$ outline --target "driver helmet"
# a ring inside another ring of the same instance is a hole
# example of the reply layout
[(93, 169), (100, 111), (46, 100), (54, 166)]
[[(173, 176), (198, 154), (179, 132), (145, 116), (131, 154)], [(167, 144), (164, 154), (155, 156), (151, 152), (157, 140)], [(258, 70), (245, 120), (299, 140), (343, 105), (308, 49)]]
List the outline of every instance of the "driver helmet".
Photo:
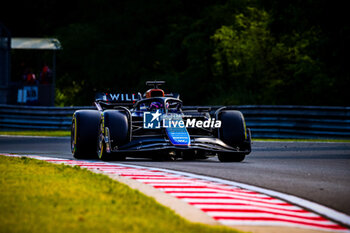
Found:
[(158, 102), (151, 102), (150, 107), (151, 111), (153, 109), (161, 109), (163, 107), (162, 103)]

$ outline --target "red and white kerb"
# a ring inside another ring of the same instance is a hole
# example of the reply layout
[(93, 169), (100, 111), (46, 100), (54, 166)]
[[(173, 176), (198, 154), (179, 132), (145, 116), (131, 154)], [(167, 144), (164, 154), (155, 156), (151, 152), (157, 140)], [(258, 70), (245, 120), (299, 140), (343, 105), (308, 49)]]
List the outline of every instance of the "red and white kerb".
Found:
[(212, 181), (189, 176), (181, 175), (176, 172), (167, 171), (151, 168), (120, 164), (111, 163), (58, 159), (36, 156), (29, 156), (34, 158), (44, 160), (55, 163), (63, 163), (69, 165), (75, 165), (92, 170), (98, 170), (110, 174), (115, 174), (142, 182), (184, 201), (193, 206), (199, 208), (214, 219), (225, 225), (247, 225), (280, 226), (287, 226), (329, 231), (346, 232), (350, 232), (348, 229), (340, 225), (317, 214), (277, 198), (239, 187)]

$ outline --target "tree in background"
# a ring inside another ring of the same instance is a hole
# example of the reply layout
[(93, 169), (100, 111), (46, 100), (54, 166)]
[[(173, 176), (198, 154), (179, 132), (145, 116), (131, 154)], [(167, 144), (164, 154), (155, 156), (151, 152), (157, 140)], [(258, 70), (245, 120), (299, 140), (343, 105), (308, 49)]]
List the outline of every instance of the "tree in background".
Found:
[(4, 12), (0, 16), (0, 20), (11, 30), (14, 37), (58, 37), (63, 47), (57, 57), (57, 105), (90, 105), (96, 91), (145, 91), (144, 80), (166, 80), (165, 90), (179, 92), (186, 104), (287, 104), (310, 105), (348, 105), (350, 77), (350, 73), (346, 66), (349, 54), (350, 29), (347, 8), (340, 3), (323, 0), (245, 0), (195, 1), (173, 0), (166, 1), (154, 0), (147, 1), (131, 0), (73, 0), (68, 3), (56, 0), (47, 1), (39, 0), (34, 2), (22, 1), (8, 1)]
[[(290, 35), (283, 36), (278, 39), (274, 37), (269, 28), (271, 17), (266, 11), (255, 8), (248, 7), (245, 12), (235, 15), (235, 19), (232, 25), (220, 27), (212, 37), (216, 45), (214, 51), (213, 56), (215, 60), (214, 67), (214, 74), (221, 85), (218, 93), (222, 93), (218, 100), (225, 104), (238, 104), (242, 103), (251, 104), (282, 104), (315, 103), (318, 98), (322, 96), (325, 90), (324, 86), (330, 82), (326, 77), (322, 76), (321, 68), (322, 64), (318, 62), (308, 54), (309, 46), (317, 42), (319, 33), (316, 29), (311, 30), (301, 35), (297, 33)], [(315, 90), (313, 87), (319, 87)], [(316, 97), (316, 99), (309, 99)]]

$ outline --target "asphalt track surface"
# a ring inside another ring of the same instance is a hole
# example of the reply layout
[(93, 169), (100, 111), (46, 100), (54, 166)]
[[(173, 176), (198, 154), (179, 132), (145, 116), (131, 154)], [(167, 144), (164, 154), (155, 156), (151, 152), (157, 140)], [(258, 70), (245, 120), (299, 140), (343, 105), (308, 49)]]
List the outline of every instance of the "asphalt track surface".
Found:
[[(189, 161), (184, 161), (180, 160), (165, 162), (156, 162), (149, 159), (143, 159), (127, 158), (127, 160), (121, 163), (170, 169), (204, 175), (249, 184), (297, 196), (323, 205), (350, 215), (350, 143), (329, 143), (307, 142), (253, 142), (253, 151), (242, 163), (220, 163), (216, 157), (205, 160)], [(0, 136), (0, 153), (12, 153), (49, 156), (51, 157), (72, 159), (70, 148), (70, 138), (43, 138), (21, 137), (12, 137)]]

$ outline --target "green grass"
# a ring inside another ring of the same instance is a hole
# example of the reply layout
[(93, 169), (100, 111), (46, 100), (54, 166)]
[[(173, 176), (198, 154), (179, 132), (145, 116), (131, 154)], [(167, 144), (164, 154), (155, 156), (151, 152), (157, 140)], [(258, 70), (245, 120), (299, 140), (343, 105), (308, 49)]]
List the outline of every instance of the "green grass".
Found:
[(47, 130), (39, 131), (35, 131), (29, 130), (27, 131), (0, 131), (0, 135), (9, 135), (26, 136), (52, 136), (59, 137), (70, 136), (71, 131), (56, 130), (58, 131), (45, 131)]
[(58, 165), (23, 157), (19, 158), (0, 156), (0, 232), (85, 232), (133, 232), (137, 233), (190, 232), (238, 232), (226, 227), (191, 223), (178, 216), (171, 210), (155, 202), (155, 200), (144, 195), (138, 191), (134, 190), (103, 175), (93, 173), (85, 169), (63, 165)]

